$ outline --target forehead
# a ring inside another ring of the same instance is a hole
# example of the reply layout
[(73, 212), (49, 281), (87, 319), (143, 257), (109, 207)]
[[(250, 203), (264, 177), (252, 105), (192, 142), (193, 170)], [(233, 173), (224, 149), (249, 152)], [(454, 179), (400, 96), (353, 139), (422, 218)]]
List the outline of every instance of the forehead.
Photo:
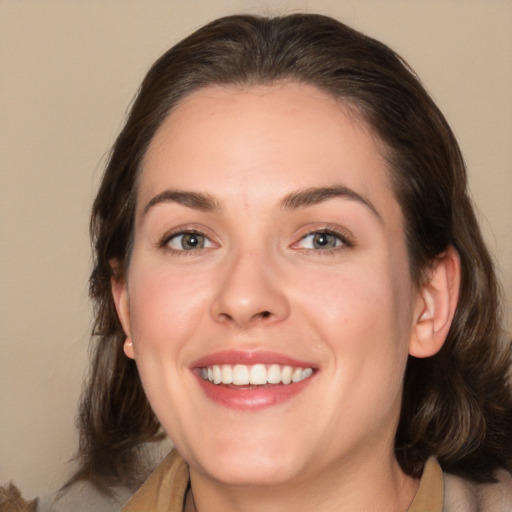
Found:
[(185, 98), (163, 123), (153, 138), (144, 161), (139, 192), (140, 205), (166, 188), (191, 190), (212, 193), (221, 200), (235, 194), (248, 200), (257, 198), (269, 200), (301, 188), (338, 185), (346, 186), (365, 196), (374, 196), (377, 202), (395, 202), (390, 184), (383, 146), (354, 107), (338, 100), (310, 85), (286, 82), (268, 86), (238, 87), (205, 87)]

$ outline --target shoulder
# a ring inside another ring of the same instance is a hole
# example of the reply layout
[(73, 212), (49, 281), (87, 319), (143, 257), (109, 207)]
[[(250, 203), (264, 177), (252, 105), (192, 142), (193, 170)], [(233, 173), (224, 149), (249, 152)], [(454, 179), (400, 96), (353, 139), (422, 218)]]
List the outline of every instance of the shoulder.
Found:
[(120, 487), (110, 489), (112, 494), (108, 496), (97, 490), (91, 483), (84, 481), (74, 482), (67, 490), (59, 493), (54, 498), (50, 498), (47, 502), (41, 504), (40, 510), (50, 512), (88, 512), (92, 511), (99, 512), (119, 512), (122, 505), (130, 496), (132, 493), (128, 488)]
[(501, 470), (496, 473), (497, 483), (478, 484), (448, 473), (444, 473), (444, 512), (512, 512), (512, 475), (505, 470)]

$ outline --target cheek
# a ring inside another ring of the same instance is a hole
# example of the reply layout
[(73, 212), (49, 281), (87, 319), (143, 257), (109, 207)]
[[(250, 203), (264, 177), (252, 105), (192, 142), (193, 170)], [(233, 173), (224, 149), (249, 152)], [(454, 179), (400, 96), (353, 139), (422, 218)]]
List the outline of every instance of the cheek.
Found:
[(387, 388), (394, 395), (400, 388), (407, 359), (410, 334), (410, 299), (407, 280), (395, 279), (388, 265), (346, 268), (342, 271), (325, 274), (303, 275), (301, 291), (301, 314), (317, 336), (318, 351), (327, 346), (333, 365), (333, 378), (341, 388), (351, 388), (355, 393), (359, 388), (363, 397), (370, 388), (377, 397)]
[[(355, 336), (348, 340), (356, 344), (364, 333), (387, 330), (389, 334), (400, 332), (405, 323), (408, 298), (401, 284), (394, 283), (388, 269), (376, 269), (347, 267), (337, 272), (302, 274), (300, 288), (297, 292), (303, 305), (303, 312), (320, 328), (330, 333), (331, 338), (347, 339), (349, 332)], [(359, 331), (359, 336), (354, 335)]]
[(189, 339), (191, 331), (197, 328), (208, 312), (208, 303), (207, 294), (209, 288), (207, 278), (204, 273), (194, 272), (171, 272), (167, 269), (155, 266), (145, 266), (140, 268), (135, 264), (129, 278), (129, 291), (130, 315), (132, 334), (137, 350), (146, 349), (148, 345), (154, 348), (173, 349), (177, 346), (182, 345)]
[(191, 343), (192, 339), (199, 339), (201, 343), (208, 343), (207, 330), (203, 325), (208, 312), (206, 295), (205, 276), (195, 272), (176, 273), (155, 261), (150, 264), (140, 264), (134, 257), (130, 270), (128, 282), (131, 331), (135, 358), (144, 389), (153, 409), (169, 435), (181, 439), (184, 435), (181, 431), (176, 410), (186, 418), (189, 413), (189, 369), (190, 355), (193, 350), (197, 350), (197, 344)]
[(404, 371), (407, 363), (409, 333), (400, 302), (405, 299), (403, 286), (396, 286), (385, 266), (366, 266), (359, 270), (354, 267), (324, 275), (317, 272), (310, 276), (303, 274), (300, 314), (308, 324), (309, 331), (315, 334), (315, 345), (318, 353), (327, 354), (328, 362), (325, 366), (326, 381), (329, 387), (322, 400), (315, 404), (316, 418), (328, 418), (330, 423), (346, 426), (333, 435), (341, 442), (347, 434), (357, 436), (366, 429), (372, 429), (377, 435), (380, 430), (392, 429), (400, 407)]

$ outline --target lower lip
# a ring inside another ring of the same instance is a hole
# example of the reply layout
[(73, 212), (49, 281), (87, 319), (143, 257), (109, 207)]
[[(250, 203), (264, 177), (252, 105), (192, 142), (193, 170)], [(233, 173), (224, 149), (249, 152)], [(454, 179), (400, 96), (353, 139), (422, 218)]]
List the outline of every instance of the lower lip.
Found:
[(221, 405), (234, 409), (252, 411), (259, 410), (279, 404), (291, 399), (306, 388), (314, 376), (314, 375), (299, 382), (286, 385), (276, 385), (256, 387), (238, 388), (228, 386), (220, 384), (219, 385), (213, 384), (199, 376), (196, 376), (202, 389), (208, 398)]

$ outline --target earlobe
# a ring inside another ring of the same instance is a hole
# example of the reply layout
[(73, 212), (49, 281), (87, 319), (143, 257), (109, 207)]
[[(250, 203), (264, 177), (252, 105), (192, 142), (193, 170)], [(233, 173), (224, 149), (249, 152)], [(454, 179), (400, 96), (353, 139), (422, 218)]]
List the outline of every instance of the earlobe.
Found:
[(116, 311), (126, 337), (123, 347), (126, 356), (133, 359), (134, 355), (133, 345), (131, 337), (130, 323), (129, 306), (128, 293), (126, 279), (121, 277), (111, 277), (111, 290), (116, 309)]
[(414, 318), (415, 322), (409, 346), (409, 355), (421, 358), (432, 356), (441, 349), (449, 331), (455, 312), (458, 300), (460, 284), (460, 257), (455, 249), (451, 246), (435, 260), (429, 272), (429, 279), (422, 287), (418, 294), (418, 299)]
[(128, 337), (127, 337), (124, 343), (123, 348), (125, 354), (128, 358), (135, 359), (134, 349), (133, 348), (133, 344), (130, 338)]

